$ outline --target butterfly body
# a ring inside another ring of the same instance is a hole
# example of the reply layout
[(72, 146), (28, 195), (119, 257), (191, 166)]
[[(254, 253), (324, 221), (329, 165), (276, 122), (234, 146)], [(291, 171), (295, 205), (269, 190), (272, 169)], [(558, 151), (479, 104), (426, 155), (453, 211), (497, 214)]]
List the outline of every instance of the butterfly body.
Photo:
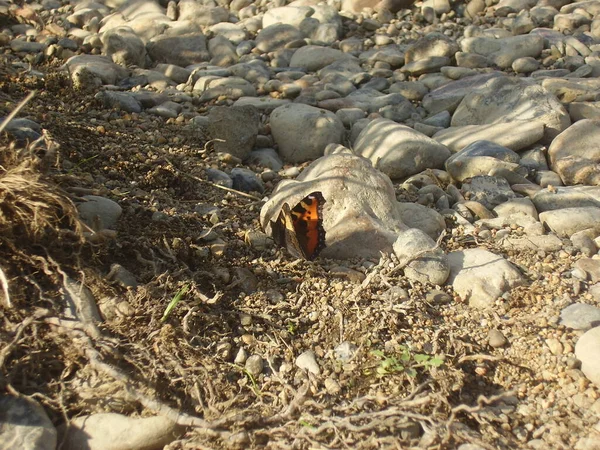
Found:
[(325, 231), (323, 227), (322, 211), (325, 200), (321, 192), (313, 192), (307, 196), (292, 208), (286, 203), (284, 203), (278, 216), (275, 221), (270, 221), (273, 239), (279, 245), (286, 248), (292, 256), (299, 258), (310, 260), (314, 260), (325, 247)]

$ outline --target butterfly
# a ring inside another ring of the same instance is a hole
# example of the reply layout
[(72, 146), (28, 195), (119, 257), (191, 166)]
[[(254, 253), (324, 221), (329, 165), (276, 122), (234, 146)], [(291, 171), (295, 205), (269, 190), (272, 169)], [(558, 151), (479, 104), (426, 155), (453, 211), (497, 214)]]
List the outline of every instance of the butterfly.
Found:
[(314, 260), (325, 247), (325, 240), (326, 234), (323, 226), (322, 211), (325, 200), (321, 192), (313, 192), (307, 196), (292, 208), (286, 203), (284, 203), (276, 221), (270, 221), (272, 237), (279, 246), (287, 248), (290, 254), (295, 257), (310, 260)]

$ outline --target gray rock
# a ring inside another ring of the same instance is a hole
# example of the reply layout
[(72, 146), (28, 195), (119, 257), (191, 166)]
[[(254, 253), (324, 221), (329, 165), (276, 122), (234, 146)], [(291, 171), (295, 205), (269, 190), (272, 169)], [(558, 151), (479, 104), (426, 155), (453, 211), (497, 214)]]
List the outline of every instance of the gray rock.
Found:
[(63, 67), (67, 67), (73, 80), (78, 82), (77, 79), (82, 71), (88, 72), (100, 80), (102, 84), (116, 85), (122, 79), (128, 76), (128, 71), (124, 68), (113, 62), (109, 57), (96, 55), (77, 55), (68, 59)]
[[(581, 258), (575, 262), (574, 266), (574, 270), (578, 270), (585, 274), (585, 280), (589, 279), (592, 283), (596, 283), (600, 281), (600, 260), (595, 259), (591, 258)], [(593, 234), (597, 235), (599, 233), (595, 229)]]
[(600, 207), (587, 206), (585, 207), (574, 207), (541, 212), (539, 215), (540, 221), (551, 230), (560, 236), (569, 237), (577, 232), (588, 229), (593, 229), (597, 232), (600, 232)]
[(503, 178), (488, 176), (474, 176), (469, 182), (463, 183), (461, 191), (465, 197), (471, 200), (477, 201), (484, 205), (486, 208), (491, 209), (498, 205), (516, 197), (507, 181)]
[(229, 12), (224, 7), (206, 6), (202, 3), (191, 0), (181, 0), (178, 5), (179, 7), (179, 21), (189, 21), (203, 27), (207, 27), (222, 22), (227, 22), (229, 17)]
[(209, 124), (208, 129), (210, 138), (216, 140), (214, 144), (216, 151), (231, 154), (243, 160), (247, 158), (254, 147), (258, 133), (259, 123), (260, 118), (258, 110), (252, 106), (240, 106), (232, 108), (226, 107), (214, 107), (209, 110)]
[(235, 357), (234, 362), (235, 364), (242, 365), (247, 361), (248, 357), (247, 351), (242, 347), (241, 347), (238, 351)]
[(214, 65), (226, 67), (238, 62), (239, 58), (236, 52), (236, 48), (225, 36), (217, 35), (208, 41), (208, 48), (211, 58), (210, 63)]
[(299, 29), (292, 25), (284, 24), (273, 24), (260, 30), (256, 37), (256, 48), (262, 52), (271, 52), (280, 49), (293, 42), (302, 40), (305, 36)]
[[(256, 96), (256, 89), (251, 83), (242, 78), (233, 76), (226, 78), (214, 78), (210, 80), (206, 88), (198, 100), (201, 104), (207, 102), (220, 98), (225, 97), (229, 99), (234, 100), (247, 96)], [(194, 87), (194, 91), (202, 80), (200, 78)]]
[(119, 204), (107, 198), (93, 195), (83, 195), (84, 202), (78, 204), (77, 207), (80, 217), (88, 226), (94, 230), (99, 231), (103, 229), (111, 229), (116, 226), (118, 220), (122, 213), (122, 209)]
[(353, 343), (348, 341), (344, 341), (334, 348), (334, 352), (337, 360), (344, 362), (349, 362), (356, 354), (359, 348)]
[(264, 362), (263, 358), (259, 355), (252, 355), (248, 357), (245, 363), (245, 368), (252, 376), (257, 376), (263, 372), (264, 366)]
[(165, 118), (176, 118), (180, 114), (183, 109), (182, 105), (178, 103), (170, 101), (168, 101), (153, 107), (148, 110), (148, 113), (156, 115)]
[(283, 167), (283, 163), (275, 149), (269, 148), (262, 148), (251, 151), (246, 161), (247, 164), (253, 164), (261, 166), (266, 167), (274, 171), (280, 171)]
[(490, 79), (503, 76), (505, 75), (500, 72), (493, 72), (488, 74), (483, 74), (465, 78), (457, 81), (453, 81), (435, 89), (423, 97), (422, 106), (431, 114), (435, 114), (442, 111), (447, 111), (451, 113), (456, 109), (466, 95), (470, 92), (486, 84)]
[(422, 99), (429, 91), (427, 87), (422, 83), (418, 81), (408, 81), (406, 82), (397, 82), (391, 85), (389, 89), (389, 93), (398, 93), (410, 101), (418, 101)]
[(94, 296), (88, 287), (74, 280), (67, 278), (63, 286), (65, 306), (64, 315), (69, 318), (78, 320), (85, 324), (103, 322)]
[(214, 25), (210, 26), (209, 30), (215, 35), (219, 35), (224, 37), (230, 41), (236, 47), (247, 39), (247, 33), (245, 29), (238, 24), (226, 22), (222, 22)]
[(233, 188), (233, 180), (229, 175), (224, 172), (217, 169), (209, 168), (205, 168), (205, 172), (209, 181), (229, 188)]
[(104, 46), (103, 51), (106, 55), (110, 56), (114, 63), (126, 66), (134, 65), (140, 67), (145, 67), (146, 57), (146, 51), (145, 44), (131, 28), (126, 26), (122, 26), (109, 30), (102, 35), (102, 41)]
[(315, 353), (311, 350), (307, 350), (301, 354), (296, 358), (296, 365), (300, 368), (306, 370), (314, 375), (320, 375), (320, 368), (317, 362)]
[(555, 97), (540, 86), (528, 80), (505, 77), (499, 77), (491, 80), (484, 85), (466, 95), (454, 113), (452, 119), (452, 126), (476, 125), (522, 121), (540, 121), (545, 124), (544, 141), (549, 142), (570, 125), (570, 118), (564, 107)]
[(600, 88), (600, 80), (593, 78), (575, 78), (571, 73), (569, 78), (547, 78), (542, 81), (542, 86), (557, 97), (561, 102), (566, 103), (577, 101), (594, 101), (598, 99), (598, 91)]
[[(508, 236), (502, 239), (501, 243), (504, 248), (508, 250), (519, 251), (525, 250), (536, 251), (555, 252), (563, 248), (562, 240), (553, 234), (544, 235), (540, 234), (538, 235), (529, 235), (522, 237)], [(510, 226), (514, 223), (508, 223), (504, 226)]]
[(311, 45), (302, 47), (295, 51), (290, 62), (290, 66), (301, 68), (309, 72), (315, 72), (334, 62), (342, 60), (356, 60), (356, 58), (350, 55), (344, 53), (336, 49)]
[(584, 119), (572, 125), (556, 137), (548, 149), (548, 154), (551, 168), (558, 173), (565, 184), (600, 185), (600, 171), (597, 166), (600, 161), (600, 119), (593, 120)]
[(592, 305), (581, 303), (574, 303), (563, 309), (560, 314), (560, 324), (576, 330), (588, 330), (592, 328), (600, 326), (600, 308)]
[(161, 35), (154, 38), (147, 44), (146, 48), (150, 56), (155, 62), (162, 63), (172, 64), (183, 67), (210, 60), (210, 56), (207, 48), (206, 37), (201, 32), (197, 32), (177, 36)]
[(592, 186), (571, 186), (567, 187), (561, 187), (541, 190), (531, 198), (539, 212), (572, 207), (584, 207), (591, 206), (600, 208), (600, 187)]
[(278, 99), (267, 97), (262, 97), (258, 98), (254, 97), (241, 97), (235, 101), (233, 105), (235, 107), (247, 105), (251, 105), (263, 113), (269, 114), (277, 108), (281, 106), (291, 104), (290, 100), (284, 99)]
[(345, 130), (343, 123), (334, 113), (308, 105), (298, 104), (289, 104), (276, 108), (270, 116), (271, 133), (278, 146), (279, 153), (285, 161), (296, 163), (320, 157), (328, 144), (342, 142)]
[(591, 230), (583, 230), (579, 232), (574, 233), (570, 238), (571, 242), (575, 248), (579, 250), (584, 256), (590, 257), (598, 252), (598, 248), (594, 241), (597, 236), (593, 229)]
[(536, 220), (539, 218), (538, 213), (533, 203), (530, 198), (514, 198), (498, 205), (494, 208), (494, 212), (500, 217), (506, 217), (511, 215), (517, 213), (523, 214), (531, 217)]
[(445, 221), (442, 215), (433, 209), (419, 204), (407, 202), (409, 203), (398, 203), (397, 208), (401, 220), (408, 228), (417, 228), (423, 231), (433, 239), (437, 239), (440, 234), (446, 227)]
[(25, 397), (15, 397), (8, 395), (2, 395), (0, 398), (0, 448), (8, 449), (33, 450), (55, 450), (57, 443), (57, 432), (44, 410), (37, 402)]
[(487, 57), (475, 53), (461, 52), (457, 52), (455, 55), (457, 66), (460, 68), (472, 69), (485, 68), (489, 67), (493, 64)]
[(90, 450), (144, 450), (161, 448), (173, 441), (183, 432), (184, 427), (178, 425), (163, 416), (132, 418), (117, 413), (103, 413), (87, 416), (80, 416), (71, 421), (68, 428), (64, 432), (63, 450), (79, 450), (84, 448)]
[(480, 309), (492, 307), (497, 299), (514, 287), (525, 285), (526, 281), (522, 274), (509, 262), (502, 257), (483, 249), (476, 248), (462, 251), (456, 251), (448, 253), (448, 260), (450, 267), (450, 274), (448, 282), (461, 297), (468, 301), (470, 306)]
[(585, 333), (577, 342), (575, 346), (575, 355), (581, 362), (581, 370), (589, 380), (597, 386), (600, 386), (600, 327), (595, 327)]
[(502, 168), (510, 170), (517, 170), (519, 167), (520, 156), (508, 148), (489, 141), (481, 140), (472, 143), (450, 157), (445, 164), (446, 171), (456, 180), (461, 181), (480, 175), (488, 175), (493, 169)]
[(42, 52), (46, 49), (46, 45), (42, 43), (36, 42), (32, 42), (20, 39), (13, 39), (10, 43), (11, 50), (15, 52), (32, 53), (38, 53)]
[(512, 69), (516, 72), (514, 73), (527, 74), (533, 72), (539, 68), (539, 62), (535, 58), (531, 57), (521, 57), (523, 58), (518, 58), (512, 62)]
[[(401, 262), (406, 262), (410, 261), (404, 268), (404, 273), (409, 279), (423, 283), (429, 283), (435, 285), (442, 285), (448, 277), (449, 273), (449, 267), (444, 252), (440, 248), (435, 249), (436, 243), (432, 238), (419, 229), (412, 228), (400, 233), (393, 245), (394, 252)], [(426, 253), (420, 255), (423, 251), (431, 250)]]
[(431, 57), (425, 58), (405, 64), (400, 70), (404, 72), (408, 73), (413, 76), (417, 76), (428, 73), (432, 73), (439, 72), (440, 68), (450, 64), (450, 58), (443, 56), (433, 56)]
[(412, 44), (407, 47), (405, 55), (405, 63), (409, 63), (432, 57), (443, 57), (452, 58), (459, 48), (457, 43), (452, 39), (439, 32), (433, 32), (425, 35)]
[(502, 332), (496, 329), (492, 329), (489, 331), (488, 338), (488, 342), (491, 347), (496, 348), (500, 348), (505, 346), (508, 342), (508, 341)]
[(516, 59), (523, 57), (539, 57), (544, 47), (544, 41), (542, 37), (534, 34), (508, 37), (501, 39), (497, 39), (485, 37), (476, 37), (466, 38), (461, 41), (461, 48), (463, 52), (476, 53), (484, 56), (490, 60), (496, 65), (503, 69), (509, 68)]
[(264, 193), (264, 186), (262, 182), (254, 172), (248, 169), (244, 168), (234, 168), (231, 172), (231, 178), (233, 181), (232, 188), (244, 192), (255, 192)]
[(126, 92), (100, 91), (95, 96), (95, 98), (99, 99), (106, 107), (119, 109), (128, 112), (133, 112), (138, 113), (142, 111), (142, 106), (130, 93)]
[(416, 174), (428, 168), (441, 168), (446, 160), (450, 156), (450, 152), (447, 148), (428, 137), (406, 126), (398, 124), (386, 119), (377, 119), (370, 122), (362, 131), (354, 144), (354, 149), (356, 154), (367, 158), (380, 170), (391, 178), (401, 178)]
[(571, 119), (574, 122), (579, 121), (585, 119), (600, 119), (600, 102), (571, 102), (568, 108)]

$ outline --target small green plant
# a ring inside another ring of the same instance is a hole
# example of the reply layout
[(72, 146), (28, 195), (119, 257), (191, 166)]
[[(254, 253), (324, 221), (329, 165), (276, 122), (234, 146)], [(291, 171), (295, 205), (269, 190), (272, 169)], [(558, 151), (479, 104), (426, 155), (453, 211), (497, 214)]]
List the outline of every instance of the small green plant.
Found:
[(188, 292), (189, 288), (189, 285), (184, 285), (175, 295), (171, 300), (168, 305), (161, 319), (161, 322), (164, 323), (167, 319), (172, 311), (184, 295)]
[(311, 429), (311, 430), (315, 430), (316, 428), (316, 427), (305, 420), (303, 419), (299, 419), (298, 423), (303, 427)]
[(256, 380), (255, 376), (251, 373), (245, 368), (244, 367), (240, 367), (242, 371), (246, 376), (249, 380), (251, 384), (251, 388), (254, 393), (257, 397), (261, 397), (262, 395), (261, 389), (259, 387)]
[(292, 335), (296, 334), (297, 329), (297, 325), (291, 322), (289, 322), (287, 326), (287, 330), (290, 335)]
[(386, 355), (382, 350), (374, 350), (370, 353), (380, 359), (379, 364), (376, 369), (377, 375), (384, 376), (396, 373), (404, 373), (408, 376), (413, 377), (417, 376), (417, 369), (422, 368), (438, 367), (443, 364), (443, 359), (431, 355), (415, 353), (414, 355), (407, 346), (400, 346), (400, 350), (398, 355)]

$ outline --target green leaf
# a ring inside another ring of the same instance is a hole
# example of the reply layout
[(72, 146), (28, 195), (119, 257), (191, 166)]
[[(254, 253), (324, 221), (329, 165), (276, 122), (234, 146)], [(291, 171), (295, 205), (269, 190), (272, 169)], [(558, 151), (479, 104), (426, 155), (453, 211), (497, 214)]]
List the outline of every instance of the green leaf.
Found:
[(161, 319), (161, 322), (165, 322), (172, 311), (184, 295), (188, 292), (189, 288), (189, 285), (184, 285), (176, 294), (172, 299), (166, 309)]
[(430, 355), (422, 354), (415, 354), (414, 356), (414, 360), (419, 363), (425, 363), (431, 359), (431, 357)]
[(385, 358), (385, 355), (383, 351), (379, 350), (372, 350), (371, 353), (373, 355), (381, 358)]
[(432, 358), (428, 363), (428, 365), (435, 367), (437, 367), (441, 366), (444, 362), (444, 360), (440, 358), (434, 357), (436, 358)]
[(406, 374), (411, 377), (416, 377), (417, 373), (413, 368), (406, 368), (405, 371)]

